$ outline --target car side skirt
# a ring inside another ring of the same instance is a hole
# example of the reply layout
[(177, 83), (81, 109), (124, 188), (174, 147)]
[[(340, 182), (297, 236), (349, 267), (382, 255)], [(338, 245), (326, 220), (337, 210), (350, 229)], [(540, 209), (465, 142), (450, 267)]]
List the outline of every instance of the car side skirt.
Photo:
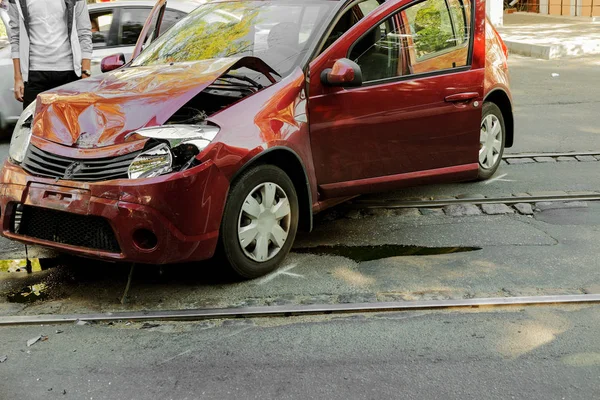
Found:
[(435, 183), (445, 183), (471, 180), (477, 178), (478, 167), (478, 163), (473, 163), (449, 167), (420, 171), (349, 181), (326, 184), (319, 186), (319, 193), (322, 199), (356, 195), (357, 194), (387, 191), (400, 188)]

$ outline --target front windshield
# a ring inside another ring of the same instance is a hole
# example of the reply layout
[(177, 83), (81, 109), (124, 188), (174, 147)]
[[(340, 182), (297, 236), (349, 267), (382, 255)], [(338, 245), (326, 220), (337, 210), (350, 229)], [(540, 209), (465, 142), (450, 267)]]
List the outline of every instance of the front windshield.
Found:
[(141, 53), (131, 66), (143, 66), (236, 56), (252, 56), (259, 57), (281, 75), (286, 75), (297, 65), (308, 50), (315, 39), (316, 32), (336, 3), (326, 1), (297, 3), (291, 2), (279, 2), (257, 1), (255, 2), (221, 2), (206, 4), (198, 8), (166, 32)]

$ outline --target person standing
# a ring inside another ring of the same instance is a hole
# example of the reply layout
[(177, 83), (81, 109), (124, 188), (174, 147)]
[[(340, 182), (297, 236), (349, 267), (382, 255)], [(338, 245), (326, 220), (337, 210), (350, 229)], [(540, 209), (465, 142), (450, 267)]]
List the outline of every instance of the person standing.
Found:
[(73, 81), (91, 76), (91, 59), (92, 53), (91, 26), (86, 0), (8, 0), (9, 4), (11, 56), (13, 60), (14, 72), (14, 93), (16, 100), (23, 102), (24, 109), (35, 100), (38, 94)]

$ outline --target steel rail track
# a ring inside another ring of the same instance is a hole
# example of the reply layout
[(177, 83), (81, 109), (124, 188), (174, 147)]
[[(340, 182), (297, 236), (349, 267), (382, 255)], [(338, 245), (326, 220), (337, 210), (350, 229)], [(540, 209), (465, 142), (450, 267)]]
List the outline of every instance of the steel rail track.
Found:
[(525, 306), (551, 304), (580, 304), (587, 303), (592, 304), (600, 302), (600, 294), (583, 294), (581, 295), (565, 295), (510, 297), (470, 299), (431, 300), (341, 304), (309, 305), (290, 305), (238, 308), (196, 309), (163, 311), (141, 311), (106, 313), (20, 316), (8, 316), (0, 317), (0, 326), (39, 324), (49, 324), (72, 323), (79, 321), (96, 322), (165, 320), (194, 320), (293, 316), (327, 314), (363, 313), (401, 311), (428, 310), (454, 308), (468, 308), (488, 306)]
[(530, 196), (519, 196), (486, 198), (471, 198), (451, 199), (429, 200), (356, 200), (346, 205), (350, 208), (366, 209), (385, 208), (435, 208), (458, 204), (508, 204), (565, 201), (600, 201), (600, 193), (585, 194)]
[(600, 155), (600, 151), (588, 151), (586, 152), (557, 152), (535, 153), (526, 153), (508, 154), (504, 154), (502, 158), (505, 159), (532, 158), (539, 157), (561, 157), (590, 156), (595, 156)]

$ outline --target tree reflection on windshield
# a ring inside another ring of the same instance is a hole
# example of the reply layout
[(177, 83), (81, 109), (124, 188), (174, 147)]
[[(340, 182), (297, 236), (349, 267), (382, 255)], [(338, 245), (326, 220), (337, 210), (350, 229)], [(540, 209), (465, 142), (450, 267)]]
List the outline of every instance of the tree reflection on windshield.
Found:
[(260, 58), (283, 76), (295, 67), (314, 39), (316, 29), (332, 8), (331, 2), (296, 4), (292, 3), (250, 2), (224, 2), (203, 5), (197, 9), (152, 43), (134, 62), (132, 66), (152, 65), (236, 56), (255, 56)]

